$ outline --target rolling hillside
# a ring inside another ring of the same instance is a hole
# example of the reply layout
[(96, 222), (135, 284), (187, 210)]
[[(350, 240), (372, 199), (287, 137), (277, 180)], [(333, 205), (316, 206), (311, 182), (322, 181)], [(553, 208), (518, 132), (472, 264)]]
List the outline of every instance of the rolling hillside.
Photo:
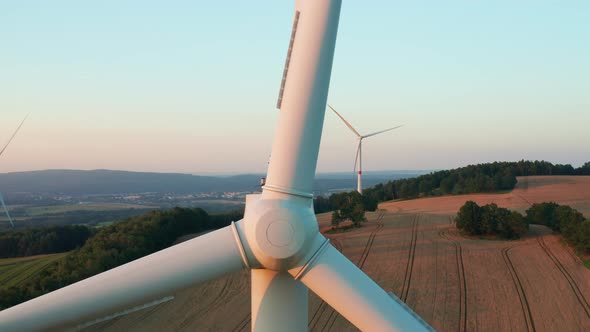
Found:
[[(545, 226), (533, 225), (525, 238), (518, 241), (494, 241), (465, 238), (458, 234), (451, 219), (465, 200), (474, 200), (481, 204), (489, 202), (519, 210), (526, 209), (531, 202), (554, 200), (561, 204), (568, 204), (587, 213), (590, 202), (590, 177), (531, 177), (526, 179), (520, 178), (516, 189), (511, 193), (441, 197), (382, 203), (378, 212), (368, 214), (369, 222), (362, 228), (346, 233), (329, 235), (336, 247), (365, 271), (386, 290), (394, 292), (438, 331), (468, 331), (475, 330), (498, 331), (578, 331), (590, 329), (590, 272), (562, 241)], [(244, 271), (172, 294), (174, 299), (134, 313), (87, 327), (86, 331), (181, 331), (190, 330), (213, 331), (248, 331), (250, 324), (249, 274)], [(355, 331), (354, 327), (313, 294), (310, 294), (309, 315), (309, 330), (314, 331)], [(330, 213), (319, 216), (320, 226), (325, 230), (330, 228)]]
[[(8, 197), (10, 193), (61, 193), (74, 196), (83, 195), (118, 194), (150, 192), (198, 193), (203, 192), (255, 191), (262, 174), (248, 174), (229, 176), (204, 176), (176, 173), (157, 173), (135, 172), (108, 170), (45, 170), (41, 171), (6, 173), (0, 173), (0, 190)], [(326, 192), (331, 190), (344, 188), (350, 190), (356, 185), (356, 181), (351, 173), (332, 173), (318, 174), (315, 184), (316, 191)], [(388, 180), (411, 177), (426, 173), (424, 171), (385, 171), (381, 172), (367, 172), (364, 179), (366, 187)]]

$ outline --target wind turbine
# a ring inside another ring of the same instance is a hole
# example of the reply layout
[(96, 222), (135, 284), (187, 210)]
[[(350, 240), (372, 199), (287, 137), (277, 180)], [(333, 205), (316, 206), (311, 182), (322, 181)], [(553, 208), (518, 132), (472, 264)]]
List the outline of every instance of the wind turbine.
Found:
[(247, 195), (244, 218), (226, 227), (174, 246), (0, 312), (0, 330), (5, 331), (46, 329), (52, 327), (64, 327), (81, 320), (87, 320), (137, 304), (155, 300), (178, 290), (247, 268), (251, 270), (252, 305), (252, 331), (306, 331), (308, 322), (308, 289), (312, 290), (359, 329), (366, 331), (425, 331), (429, 328), (394, 296), (389, 295), (329, 243), (319, 231), (312, 204), (312, 192), (334, 53), (341, 0), (297, 0), (295, 7), (295, 20), (281, 97), (279, 116), (266, 183), (261, 194)]
[(402, 127), (404, 125), (401, 125), (383, 130), (372, 133), (366, 135), (362, 135), (340, 114), (331, 106), (329, 104), (328, 106), (348, 127), (358, 138), (358, 144), (355, 161), (354, 168), (356, 172), (357, 162), (358, 162), (357, 188), (357, 191), (362, 194), (362, 140), (366, 138), (371, 137), (395, 129)]
[[(21, 122), (20, 124), (15, 131), (11, 136), (7, 142), (0, 151), (0, 156), (2, 155), (18, 132), (24, 123), (28, 116), (28, 114)], [(4, 201), (2, 193), (0, 191), (0, 202), (3, 208), (12, 228), (14, 228), (14, 223), (10, 215), (7, 207)]]

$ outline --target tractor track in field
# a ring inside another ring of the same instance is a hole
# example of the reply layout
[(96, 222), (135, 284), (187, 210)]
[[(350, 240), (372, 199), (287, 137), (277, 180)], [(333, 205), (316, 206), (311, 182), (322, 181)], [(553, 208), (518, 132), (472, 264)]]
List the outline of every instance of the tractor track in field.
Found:
[(534, 205), (533, 204), (533, 203), (523, 196), (523, 195), (512, 192), (513, 195), (519, 198), (525, 202), (530, 206)]
[(233, 280), (230, 278), (225, 278), (224, 283), (220, 291), (219, 290), (219, 294), (209, 306), (208, 304), (205, 314), (209, 313), (212, 309), (216, 309), (217, 308), (224, 304), (223, 300), (227, 295), (230, 291), (233, 284)]
[(576, 298), (585, 311), (586, 315), (590, 318), (590, 305), (574, 279), (569, 272), (561, 262), (555, 255), (547, 245), (544, 240), (544, 235), (537, 236), (537, 241), (540, 247), (553, 262), (558, 269), (564, 277), (572, 290)]
[(526, 324), (529, 331), (535, 332), (536, 330), (529, 303), (521, 280), (509, 256), (509, 251), (514, 247), (506, 247), (500, 250), (503, 258), (511, 276), (515, 287), (518, 294)]
[[(325, 301), (322, 301), (320, 305), (312, 317), (309, 324), (309, 331), (314, 330), (318, 326), (320, 319), (327, 310), (329, 310), (328, 318), (319, 331), (329, 331), (333, 326), (338, 316), (335, 310), (330, 307)], [(357, 261), (357, 266), (362, 270), (372, 248), (375, 239), (378, 233), (383, 229), (384, 225), (382, 220), (386, 212), (381, 210), (375, 221), (377, 225), (374, 231), (370, 234), (362, 254), (358, 262)]]
[(401, 298), (406, 304), (411, 284), (411, 280), (412, 276), (415, 257), (416, 246), (418, 234), (419, 214), (415, 214), (412, 225), (412, 232), (410, 246), (408, 254), (408, 258), (406, 266), (406, 270), (404, 276), (404, 280), (400, 300)]
[(439, 231), (439, 236), (449, 241), (453, 245), (455, 249), (456, 259), (457, 271), (459, 286), (459, 298), (460, 302), (459, 319), (459, 332), (467, 332), (467, 290), (466, 277), (463, 256), (463, 250), (459, 241), (454, 240), (448, 237), (445, 230)]
[[(233, 283), (230, 278), (226, 278), (221, 289), (218, 294), (209, 305), (206, 306), (205, 311), (200, 315), (207, 315), (211, 311), (218, 308), (224, 304), (223, 300), (227, 295), (230, 291), (231, 286)], [(191, 316), (184, 319), (179, 325), (178, 329), (183, 329), (189, 326), (193, 320), (194, 317)]]
[[(557, 257), (553, 253), (550, 249), (545, 242), (543, 235), (538, 235), (536, 239), (538, 243), (541, 248), (545, 253), (553, 262), (560, 272), (564, 277), (572, 290), (577, 300), (585, 311), (586, 315), (590, 318), (590, 304), (569, 272)], [(530, 201), (521, 195), (517, 194), (515, 195), (524, 201), (530, 206), (534, 205)], [(567, 252), (578, 260), (579, 258), (569, 250)]]
[(251, 313), (249, 313), (246, 317), (241, 320), (240, 322), (232, 331), (236, 332), (240, 332), (248, 329), (245, 328), (247, 328), (251, 321)]
[(340, 252), (342, 253), (343, 251), (343, 246), (342, 242), (339, 239), (335, 238), (330, 239), (330, 240), (335, 248)]

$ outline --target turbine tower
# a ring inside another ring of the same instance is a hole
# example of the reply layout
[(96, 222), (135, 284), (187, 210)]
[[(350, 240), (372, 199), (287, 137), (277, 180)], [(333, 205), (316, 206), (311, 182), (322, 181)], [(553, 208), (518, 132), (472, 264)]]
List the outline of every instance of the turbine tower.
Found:
[(394, 296), (390, 296), (342, 254), (320, 233), (313, 209), (312, 190), (326, 105), (341, 4), (341, 0), (298, 0), (295, 7), (295, 20), (281, 97), (279, 116), (266, 183), (261, 194), (247, 195), (244, 219), (228, 226), (174, 246), (0, 312), (0, 331), (24, 331), (45, 329), (50, 327), (65, 328), (82, 320), (89, 320), (135, 305), (155, 300), (184, 288), (244, 269), (251, 269), (252, 304), (252, 331), (306, 331), (308, 324), (308, 288), (314, 292), (359, 329), (365, 331), (425, 331), (429, 328)]
[[(0, 158), (2, 155), (18, 132), (24, 123), (28, 116), (28, 114), (21, 122), (20, 124), (15, 131), (11, 136), (7, 142), (0, 151)], [(2, 193), (0, 191), (0, 203), (2, 206), (9, 221), (12, 228), (14, 228), (14, 223), (10, 215), (7, 207), (4, 201)]]
[(371, 137), (395, 129), (402, 127), (404, 125), (401, 125), (383, 130), (372, 133), (366, 135), (362, 135), (340, 114), (331, 106), (329, 104), (328, 106), (348, 127), (357, 137), (358, 141), (358, 145), (355, 159), (355, 163), (354, 168), (356, 172), (357, 162), (358, 162), (357, 187), (357, 191), (362, 195), (362, 140), (366, 138)]

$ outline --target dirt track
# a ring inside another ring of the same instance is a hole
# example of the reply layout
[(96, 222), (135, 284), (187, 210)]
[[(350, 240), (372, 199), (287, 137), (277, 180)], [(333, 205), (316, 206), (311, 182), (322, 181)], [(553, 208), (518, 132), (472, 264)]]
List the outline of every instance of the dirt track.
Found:
[[(544, 201), (543, 195), (559, 203), (572, 205), (582, 210), (590, 208), (590, 178), (548, 177), (528, 178), (527, 188), (520, 186), (512, 193), (493, 195), (477, 195), (431, 198), (382, 204), (380, 211), (368, 214), (369, 222), (361, 229), (330, 236), (334, 245), (385, 289), (394, 292), (436, 329), (440, 331), (585, 331), (590, 331), (590, 273), (561, 241), (560, 237), (551, 234), (547, 227), (533, 225), (528, 235), (520, 241), (495, 241), (463, 238), (458, 234), (451, 223), (451, 217), (466, 200), (471, 199), (481, 204), (492, 201), (517, 210), (525, 210), (530, 202)], [(90, 327), (86, 330), (127, 331), (245, 331), (250, 329), (249, 274), (242, 272), (174, 294), (175, 299), (157, 306)], [(309, 327), (311, 331), (355, 331), (354, 327), (311, 292), (309, 306)], [(329, 214), (319, 216), (320, 226), (329, 227)]]

